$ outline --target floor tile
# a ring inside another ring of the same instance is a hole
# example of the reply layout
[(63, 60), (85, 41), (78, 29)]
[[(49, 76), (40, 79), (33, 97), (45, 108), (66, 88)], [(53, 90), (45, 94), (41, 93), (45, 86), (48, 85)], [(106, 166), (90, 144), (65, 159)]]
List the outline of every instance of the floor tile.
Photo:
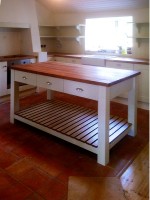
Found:
[(38, 194), (36, 193), (34, 193), (32, 194), (28, 197), (24, 200), (46, 200)]
[(8, 188), (13, 185), (17, 183), (15, 179), (14, 179), (10, 176), (3, 170), (0, 170), (0, 191), (4, 191), (3, 190)]
[(5, 151), (1, 149), (1, 146), (0, 148), (0, 167), (3, 168), (7, 168), (8, 167), (19, 160), (20, 158), (14, 154), (6, 152)]
[(14, 177), (17, 177), (15, 178), (19, 179), (23, 176), (30, 171), (36, 167), (31, 163), (29, 159), (25, 158), (23, 159), (22, 159), (12, 165), (7, 168), (6, 167), (6, 171)]
[(38, 169), (35, 169), (29, 172), (23, 177), (21, 181), (31, 189), (39, 194), (46, 199), (52, 199), (56, 200), (59, 199), (61, 200), (67, 192), (67, 187), (63, 184), (58, 181), (54, 178), (49, 176)]
[(13, 185), (8, 188), (1, 190), (0, 191), (0, 199), (3, 200), (23, 200), (29, 196), (29, 195), (33, 192), (21, 184), (17, 183), (18, 184)]

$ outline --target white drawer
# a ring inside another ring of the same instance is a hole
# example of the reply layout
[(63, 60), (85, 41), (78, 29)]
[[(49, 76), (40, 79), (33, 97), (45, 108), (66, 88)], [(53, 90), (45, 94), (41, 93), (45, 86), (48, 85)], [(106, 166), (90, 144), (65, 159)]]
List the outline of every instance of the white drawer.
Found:
[(122, 69), (133, 70), (133, 64), (132, 63), (118, 62), (106, 61), (106, 67)]
[(63, 92), (63, 79), (56, 78), (47, 76), (39, 75), (37, 75), (37, 86), (53, 90)]
[(36, 74), (26, 72), (20, 71), (16, 71), (15, 69), (15, 81), (16, 81), (27, 84), (32, 85), (36, 85)]
[(98, 86), (85, 83), (78, 82), (66, 80), (64, 80), (64, 92), (70, 94), (77, 96), (83, 97), (95, 100), (98, 100)]

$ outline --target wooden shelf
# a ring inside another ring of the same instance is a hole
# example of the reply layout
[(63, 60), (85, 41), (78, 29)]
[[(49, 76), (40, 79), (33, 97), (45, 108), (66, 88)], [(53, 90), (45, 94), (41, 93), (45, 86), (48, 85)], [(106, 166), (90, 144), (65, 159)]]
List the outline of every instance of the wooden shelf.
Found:
[[(60, 101), (54, 100), (50, 100), (33, 106), (15, 113), (15, 119), (22, 121), (42, 130), (44, 130), (49, 133), (62, 139), (64, 139), (83, 148), (88, 149), (91, 145), (91, 151), (97, 154), (98, 140), (98, 116), (96, 110), (89, 109), (72, 104)], [(111, 116), (109, 123), (109, 144), (111, 148), (125, 136), (128, 132), (131, 126), (132, 125), (125, 120), (116, 116)]]
[(0, 27), (3, 28), (30, 28), (30, 25), (27, 23), (20, 23), (6, 22), (0, 22)]
[[(44, 25), (40, 25), (39, 28), (41, 29), (40, 38), (43, 39), (51, 39), (59, 41), (61, 43), (62, 40), (76, 40), (79, 44), (82, 38), (83, 40), (85, 37), (83, 33), (83, 31), (82, 27), (86, 27), (85, 26), (84, 24), (78, 24), (76, 25), (67, 25), (69, 26), (65, 25), (55, 26)], [(66, 31), (69, 30), (69, 33)]]

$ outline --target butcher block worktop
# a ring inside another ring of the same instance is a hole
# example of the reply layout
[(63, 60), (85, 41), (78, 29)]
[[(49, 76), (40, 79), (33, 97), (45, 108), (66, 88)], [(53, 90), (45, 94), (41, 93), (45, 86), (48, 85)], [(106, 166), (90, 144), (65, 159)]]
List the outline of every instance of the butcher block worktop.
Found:
[[(106, 56), (105, 55), (103, 56), (107, 58), (104, 59), (107, 60), (117, 62), (123, 62), (127, 63), (138, 64), (149, 65), (149, 59), (135, 58), (126, 57), (112, 56)], [(72, 58), (81, 59), (83, 57), (90, 56), (92, 55), (78, 54), (69, 54), (55, 53), (51, 53), (53, 54), (48, 53), (48, 56), (61, 57)]]
[(32, 64), (20, 65), (13, 66), (12, 69), (38, 74), (54, 77), (70, 80), (76, 81), (83, 82), (96, 85), (104, 85), (108, 87), (115, 84), (123, 81), (124, 80), (131, 78), (140, 74), (140, 72), (136, 71), (127, 70), (123, 70), (99, 67), (83, 65), (79, 64), (64, 63), (60, 62), (51, 61), (47, 62), (37, 63)]
[(14, 60), (12, 61), (17, 60), (29, 59), (36, 58), (36, 56), (32, 55), (9, 55), (7, 56), (0, 56), (0, 62), (6, 61), (9, 62), (7, 61), (11, 61)]

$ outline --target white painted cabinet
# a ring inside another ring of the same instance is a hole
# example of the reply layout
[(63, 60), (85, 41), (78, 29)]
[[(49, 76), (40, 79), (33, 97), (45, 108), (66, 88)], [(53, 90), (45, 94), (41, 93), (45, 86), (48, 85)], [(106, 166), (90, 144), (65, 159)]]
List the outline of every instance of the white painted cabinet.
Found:
[(138, 100), (144, 102), (149, 102), (149, 65), (134, 64), (134, 70), (140, 71), (141, 73), (141, 74), (138, 78)]
[(37, 75), (37, 86), (40, 87), (48, 89), (57, 91), (62, 92), (63, 92), (63, 79), (61, 79), (53, 77), (45, 76), (41, 75)]
[(33, 58), (31, 59), (30, 60), (31, 65), (32, 63), (36, 63), (37, 62), (36, 58)]
[(32, 73), (20, 71), (15, 71), (15, 81), (16, 81), (27, 84), (31, 85), (36, 86), (36, 75)]
[(132, 70), (133, 70), (133, 64), (131, 63), (120, 62), (108, 61), (106, 59), (106, 67), (114, 68), (119, 69)]
[(65, 62), (65, 57), (63, 57), (55, 56), (54, 59), (54, 61), (63, 62)]
[(76, 58), (62, 57), (56, 56), (54, 59), (55, 61), (68, 63), (81, 64), (81, 59), (80, 58)]
[(83, 97), (91, 99), (98, 100), (98, 90), (99, 92), (98, 88), (99, 90), (98, 86), (90, 84), (78, 82), (76, 81), (64, 80), (64, 93), (71, 94), (77, 96)]
[(7, 94), (7, 62), (0, 62), (0, 96), (8, 95)]
[[(129, 70), (133, 70), (133, 64), (131, 63), (120, 62), (108, 61), (106, 59), (106, 67), (120, 69)], [(123, 94), (121, 94), (120, 97), (127, 98), (127, 94), (125, 93)]]

